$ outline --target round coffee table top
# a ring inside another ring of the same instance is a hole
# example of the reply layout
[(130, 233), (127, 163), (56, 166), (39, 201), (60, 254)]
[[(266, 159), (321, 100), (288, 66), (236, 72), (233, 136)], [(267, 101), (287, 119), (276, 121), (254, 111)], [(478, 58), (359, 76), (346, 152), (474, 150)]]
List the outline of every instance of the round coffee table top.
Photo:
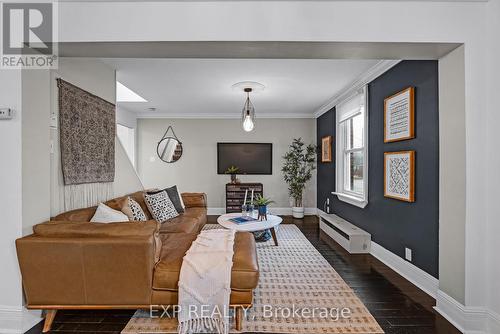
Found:
[(222, 226), (229, 229), (233, 229), (237, 231), (255, 232), (264, 230), (272, 228), (278, 225), (282, 222), (282, 218), (278, 216), (267, 214), (267, 220), (260, 221), (248, 222), (241, 224), (237, 224), (229, 220), (229, 219), (242, 216), (242, 213), (231, 213), (229, 214), (225, 214), (218, 217), (217, 222)]

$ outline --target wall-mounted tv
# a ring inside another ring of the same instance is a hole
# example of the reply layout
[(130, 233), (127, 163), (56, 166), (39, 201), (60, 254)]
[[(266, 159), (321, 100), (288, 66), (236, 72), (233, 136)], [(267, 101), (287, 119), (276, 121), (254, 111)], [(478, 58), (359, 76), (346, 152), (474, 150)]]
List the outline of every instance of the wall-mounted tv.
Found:
[(224, 174), (227, 169), (231, 166), (235, 166), (239, 168), (239, 174), (249, 174), (272, 175), (272, 143), (217, 143), (217, 166), (218, 174)]

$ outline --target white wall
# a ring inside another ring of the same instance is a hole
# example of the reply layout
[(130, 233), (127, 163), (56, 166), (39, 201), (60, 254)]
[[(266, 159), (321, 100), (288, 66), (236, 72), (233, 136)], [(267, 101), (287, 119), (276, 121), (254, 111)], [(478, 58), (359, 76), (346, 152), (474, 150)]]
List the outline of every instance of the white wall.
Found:
[(15, 239), (22, 237), (23, 217), (23, 191), (22, 177), (23, 173), (22, 120), (22, 74), (20, 70), (0, 70), (0, 108), (10, 108), (14, 110), (14, 118), (10, 120), (0, 120), (0, 152), (2, 159), (0, 165), (0, 187), (1, 191), (0, 210), (2, 214), (2, 231), (0, 235), (0, 267), (2, 271), (0, 289), (0, 333), (23, 333), (40, 320), (40, 312), (31, 312), (23, 309), (23, 297), (20, 273), (15, 248)]
[[(287, 186), (283, 179), (280, 171), (282, 164), (282, 158), (293, 138), (302, 137), (305, 143), (316, 143), (316, 119), (257, 119), (256, 128), (250, 133), (243, 132), (239, 119), (139, 119), (138, 126), (138, 166), (139, 172), (146, 188), (157, 187), (164, 187), (177, 184), (181, 191), (192, 192), (206, 192), (208, 196), (208, 207), (213, 208), (225, 208), (225, 184), (229, 182), (230, 177), (226, 175), (217, 175), (217, 142), (268, 142), (273, 143), (273, 175), (245, 175), (239, 176), (242, 182), (263, 182), (265, 196), (271, 197), (276, 203), (272, 204), (271, 208), (290, 208)], [(157, 144), (169, 125), (173, 126), (175, 133), (183, 144), (183, 155), (178, 162), (168, 164), (163, 162), (157, 157), (156, 150)], [(304, 207), (316, 208), (316, 178), (315, 174), (306, 189), (304, 197)]]
[(115, 143), (115, 170), (114, 193), (114, 197), (122, 196), (139, 190), (144, 189), (143, 185), (130, 160), (123, 146), (118, 138), (116, 138)]
[(47, 175), (50, 175), (50, 131), (49, 127), (50, 119), (50, 70), (22, 70), (22, 101), (23, 107), (22, 130), (22, 175), (23, 235), (31, 234), (33, 225), (46, 221), (50, 218), (50, 179)]
[[(59, 58), (59, 68), (51, 72), (51, 82), (52, 112), (58, 115), (58, 103), (57, 97), (58, 91), (56, 79), (61, 78), (112, 103), (115, 103), (116, 97), (116, 89), (115, 70), (100, 61), (95, 59), (75, 58)], [(118, 196), (133, 192), (142, 189), (142, 185), (138, 177), (119, 140), (116, 137), (115, 144), (115, 180), (113, 184), (114, 194)], [(64, 186), (60, 161), (60, 154), (58, 138), (58, 129), (51, 130), (51, 138), (54, 142), (54, 153), (51, 157), (51, 215), (53, 216), (64, 211)]]
[(500, 1), (494, 0), (487, 3), (488, 23), (487, 31), (488, 69), (487, 89), (488, 99), (488, 106), (486, 118), (487, 138), (487, 153), (486, 157), (488, 171), (485, 176), (486, 180), (485, 187), (487, 203), (487, 218), (488, 226), (486, 232), (487, 246), (484, 253), (487, 259), (486, 266), (487, 270), (486, 274), (488, 285), (486, 288), (488, 292), (488, 307), (491, 311), (490, 318), (490, 331), (493, 333), (500, 333), (500, 298), (498, 298), (500, 289), (500, 267), (498, 257), (498, 239), (500, 235), (500, 226), (499, 222), (500, 212), (498, 188), (500, 190), (500, 156), (496, 151), (498, 150), (499, 136), (498, 126), (500, 123), (500, 115), (498, 105), (498, 97), (500, 90), (500, 67), (499, 63), (500, 57), (500, 41), (499, 37), (500, 27)]
[(439, 230), (439, 259), (439, 285), (441, 290), (461, 303), (465, 304), (465, 218), (466, 190), (465, 186), (466, 174), (465, 165), (466, 161), (465, 142), (465, 104), (464, 95), (465, 84), (464, 61), (464, 47), (462, 46), (439, 60), (439, 109), (440, 165)]
[[(121, 108), (118, 102), (116, 112), (117, 124), (125, 126), (129, 128), (134, 129), (133, 144), (134, 156), (132, 161), (134, 166), (138, 165), (137, 164), (137, 130), (136, 132), (137, 126), (137, 117), (136, 113), (128, 111), (122, 107)], [(129, 143), (123, 145), (131, 145)]]
[(117, 123), (126, 126), (130, 128), (134, 128), (134, 130), (137, 126), (137, 118), (136, 114), (127, 110), (123, 108), (118, 104), (117, 107), (116, 111)]

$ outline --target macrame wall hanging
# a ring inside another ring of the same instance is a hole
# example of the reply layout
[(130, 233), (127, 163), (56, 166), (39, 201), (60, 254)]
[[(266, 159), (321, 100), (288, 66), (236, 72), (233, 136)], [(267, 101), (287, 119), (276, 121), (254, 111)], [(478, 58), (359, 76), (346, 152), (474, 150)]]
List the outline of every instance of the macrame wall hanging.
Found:
[(59, 137), (61, 153), (61, 162), (64, 185), (64, 209), (68, 210), (95, 205), (100, 202), (108, 199), (113, 196), (113, 184), (115, 173), (115, 136), (116, 132), (115, 105), (61, 79), (57, 79), (59, 91), (59, 118), (60, 130)]

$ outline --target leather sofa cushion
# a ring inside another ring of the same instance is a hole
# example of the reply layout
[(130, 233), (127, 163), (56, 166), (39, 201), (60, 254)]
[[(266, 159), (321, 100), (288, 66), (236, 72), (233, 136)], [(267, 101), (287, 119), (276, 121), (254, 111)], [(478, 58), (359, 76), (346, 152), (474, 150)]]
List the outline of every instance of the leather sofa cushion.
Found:
[(192, 207), (194, 208), (186, 208), (186, 211), (178, 216), (165, 222), (161, 224), (160, 233), (195, 233), (200, 231), (206, 222), (206, 208)]
[(73, 210), (62, 213), (52, 218), (52, 221), (60, 221), (83, 222), (89, 222), (96, 212), (97, 206), (92, 207)]
[[(160, 256), (160, 260), (155, 267), (153, 279), (153, 289), (158, 290), (164, 290), (177, 291), (180, 271), (182, 265), (183, 257), (197, 236), (197, 233), (185, 234), (161, 234), (162, 248)], [(259, 275), (255, 241), (253, 234), (246, 232), (237, 232), (235, 238), (233, 261), (231, 280), (231, 289), (236, 290), (246, 290), (253, 289), (257, 286)]]

